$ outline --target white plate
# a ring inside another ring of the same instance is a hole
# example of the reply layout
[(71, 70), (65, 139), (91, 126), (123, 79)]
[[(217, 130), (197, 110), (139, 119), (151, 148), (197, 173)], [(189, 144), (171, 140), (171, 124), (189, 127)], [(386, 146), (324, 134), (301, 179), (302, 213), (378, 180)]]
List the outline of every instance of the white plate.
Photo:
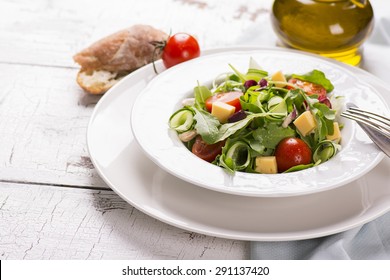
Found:
[[(260, 64), (262, 68), (272, 73), (281, 70), (285, 73), (305, 73), (315, 69), (322, 70), (335, 86), (334, 95), (345, 97), (345, 102), (351, 102), (362, 108), (376, 112), (383, 113), (387, 111), (386, 105), (377, 90), (362, 79), (357, 78), (346, 66), (321, 58), (285, 49), (268, 48), (264, 49), (227, 51), (201, 57), (179, 65), (161, 73), (140, 93), (134, 104), (131, 117), (131, 124), (135, 138), (147, 155), (159, 166), (177, 177), (189, 182), (209, 189), (238, 195), (278, 197), (313, 193), (332, 189), (355, 180), (369, 171), (378, 164), (384, 156), (366, 135), (356, 128), (356, 123), (345, 119), (340, 120), (346, 124), (343, 130), (342, 150), (332, 159), (315, 167), (296, 172), (281, 174), (261, 174), (238, 172), (232, 175), (216, 165), (211, 164), (195, 156), (181, 143), (176, 132), (168, 128), (168, 121), (170, 117), (180, 106), (181, 101), (185, 98), (193, 96), (193, 88), (198, 84), (208, 84), (221, 73), (231, 72), (228, 63), (245, 73), (251, 57)], [(390, 94), (389, 90), (382, 94)]]
[[(280, 241), (306, 239), (328, 235), (346, 230), (370, 221), (390, 210), (390, 195), (389, 180), (390, 160), (386, 158), (370, 172), (358, 180), (345, 186), (328, 191), (309, 195), (280, 198), (266, 198), (239, 196), (214, 191), (196, 186), (181, 180), (161, 169), (146, 157), (134, 139), (129, 126), (130, 110), (137, 95), (155, 75), (150, 65), (131, 74), (104, 95), (96, 106), (88, 126), (87, 141), (89, 152), (93, 163), (100, 175), (111, 188), (127, 202), (147, 214), (164, 222), (180, 228), (204, 234), (231, 239), (266, 241)], [(361, 70), (352, 68), (353, 72), (379, 91), (384, 90), (389, 87), (375, 77)], [(387, 102), (390, 103), (390, 96), (386, 96)], [(214, 50), (219, 52), (224, 50)]]

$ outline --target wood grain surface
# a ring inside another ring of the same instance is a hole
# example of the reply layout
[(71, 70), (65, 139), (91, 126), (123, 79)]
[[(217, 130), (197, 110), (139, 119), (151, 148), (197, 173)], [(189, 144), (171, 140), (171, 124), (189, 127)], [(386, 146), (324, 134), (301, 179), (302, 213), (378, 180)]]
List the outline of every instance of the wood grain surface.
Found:
[(181, 230), (163, 223), (148, 216), (130, 206), (112, 191), (52, 186), (0, 183), (0, 259), (174, 259), (242, 259), (248, 257), (248, 245), (244, 242), (211, 237)]
[(256, 44), (264, 40), (273, 40), (260, 33), (262, 24), (268, 22), (269, 10), (272, 1), (260, 1), (255, 5), (250, 0), (236, 1), (171, 0), (157, 1), (148, 0), (140, 1), (131, 0), (94, 1), (88, 0), (53, 1), (1, 0), (0, 8), (0, 175), (0, 259), (246, 259), (250, 255), (248, 242), (222, 239), (185, 231), (163, 223), (138, 211), (110, 190), (94, 169), (86, 147), (86, 129), (95, 105), (101, 97), (88, 95), (79, 88), (75, 81), (79, 66), (71, 59), (74, 54), (104, 36), (138, 23), (148, 24), (168, 32), (189, 32), (197, 37), (202, 48), (221, 47), (239, 44)]

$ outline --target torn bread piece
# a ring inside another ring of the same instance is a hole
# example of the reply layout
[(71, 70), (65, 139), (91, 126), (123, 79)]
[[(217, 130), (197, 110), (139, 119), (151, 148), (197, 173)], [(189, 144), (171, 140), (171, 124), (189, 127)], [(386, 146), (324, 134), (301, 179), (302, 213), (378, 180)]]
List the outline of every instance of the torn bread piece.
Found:
[(77, 76), (77, 82), (80, 86), (82, 88), (86, 91), (92, 94), (103, 94), (108, 90), (122, 78), (127, 74), (120, 75), (119, 73), (110, 72), (106, 70), (80, 70)]
[(81, 68), (77, 76), (77, 82), (84, 90), (92, 94), (103, 94), (122, 78), (131, 72), (153, 61), (161, 58), (161, 53), (157, 52), (155, 57), (153, 58), (155, 47), (150, 43), (154, 41), (162, 41), (167, 40), (168, 36), (165, 32), (156, 29), (148, 25), (135, 25), (127, 29), (119, 31), (100, 40), (73, 56), (74, 61), (79, 64)]

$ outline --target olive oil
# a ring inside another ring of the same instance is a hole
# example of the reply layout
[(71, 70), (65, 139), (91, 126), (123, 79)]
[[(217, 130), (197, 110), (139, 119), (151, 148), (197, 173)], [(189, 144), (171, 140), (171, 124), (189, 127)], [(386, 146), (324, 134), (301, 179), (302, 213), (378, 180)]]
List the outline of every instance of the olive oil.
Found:
[(359, 65), (361, 58), (361, 53), (360, 48), (362, 44), (372, 31), (373, 25), (373, 10), (368, 0), (275, 0), (273, 5), (272, 20), (273, 28), (281, 41), (282, 45), (318, 54), (339, 60), (352, 65)]

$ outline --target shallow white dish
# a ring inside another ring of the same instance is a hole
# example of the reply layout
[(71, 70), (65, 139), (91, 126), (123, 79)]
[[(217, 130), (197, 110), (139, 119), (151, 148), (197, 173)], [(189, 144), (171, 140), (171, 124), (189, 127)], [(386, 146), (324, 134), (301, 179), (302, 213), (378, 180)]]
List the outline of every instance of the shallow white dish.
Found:
[[(95, 108), (88, 127), (87, 144), (92, 161), (97, 171), (107, 184), (126, 201), (138, 209), (151, 216), (174, 226), (199, 233), (231, 239), (265, 241), (281, 241), (314, 238), (347, 230), (370, 221), (390, 210), (390, 194), (389, 181), (390, 159), (386, 158), (370, 172), (353, 183), (325, 192), (309, 195), (280, 198), (267, 198), (240, 196), (217, 192), (196, 186), (181, 180), (164, 171), (147, 158), (134, 139), (129, 127), (130, 109), (137, 95), (155, 75), (150, 65), (131, 74), (104, 95)], [(375, 77), (359, 69), (353, 69), (349, 67), (358, 78), (364, 78), (375, 90), (388, 92), (388, 86)], [(390, 103), (390, 94), (386, 102)], [(219, 52), (225, 50), (213, 50)]]
[(358, 79), (350, 69), (341, 64), (310, 55), (284, 49), (266, 49), (246, 50), (242, 49), (217, 53), (186, 62), (161, 73), (140, 93), (134, 104), (131, 117), (131, 125), (136, 139), (148, 156), (160, 167), (174, 175), (188, 182), (213, 190), (239, 195), (270, 197), (277, 197), (306, 194), (333, 189), (355, 180), (369, 171), (378, 164), (384, 156), (369, 139), (356, 128), (356, 124), (349, 120), (343, 119), (345, 126), (343, 132), (342, 150), (333, 159), (318, 166), (297, 172), (282, 174), (258, 174), (238, 172), (232, 175), (228, 173), (223, 169), (198, 158), (186, 149), (179, 139), (176, 132), (168, 128), (168, 121), (170, 117), (180, 106), (181, 101), (187, 97), (193, 97), (193, 89), (198, 83), (205, 84), (210, 82), (221, 73), (230, 72), (229, 63), (243, 72), (247, 70), (250, 57), (254, 58), (263, 68), (271, 73), (281, 70), (285, 73), (305, 73), (315, 69), (322, 70), (335, 86), (334, 95), (345, 96), (345, 102), (351, 102), (363, 108), (382, 113), (387, 111), (386, 105), (378, 91), (367, 83), (364, 79)]

